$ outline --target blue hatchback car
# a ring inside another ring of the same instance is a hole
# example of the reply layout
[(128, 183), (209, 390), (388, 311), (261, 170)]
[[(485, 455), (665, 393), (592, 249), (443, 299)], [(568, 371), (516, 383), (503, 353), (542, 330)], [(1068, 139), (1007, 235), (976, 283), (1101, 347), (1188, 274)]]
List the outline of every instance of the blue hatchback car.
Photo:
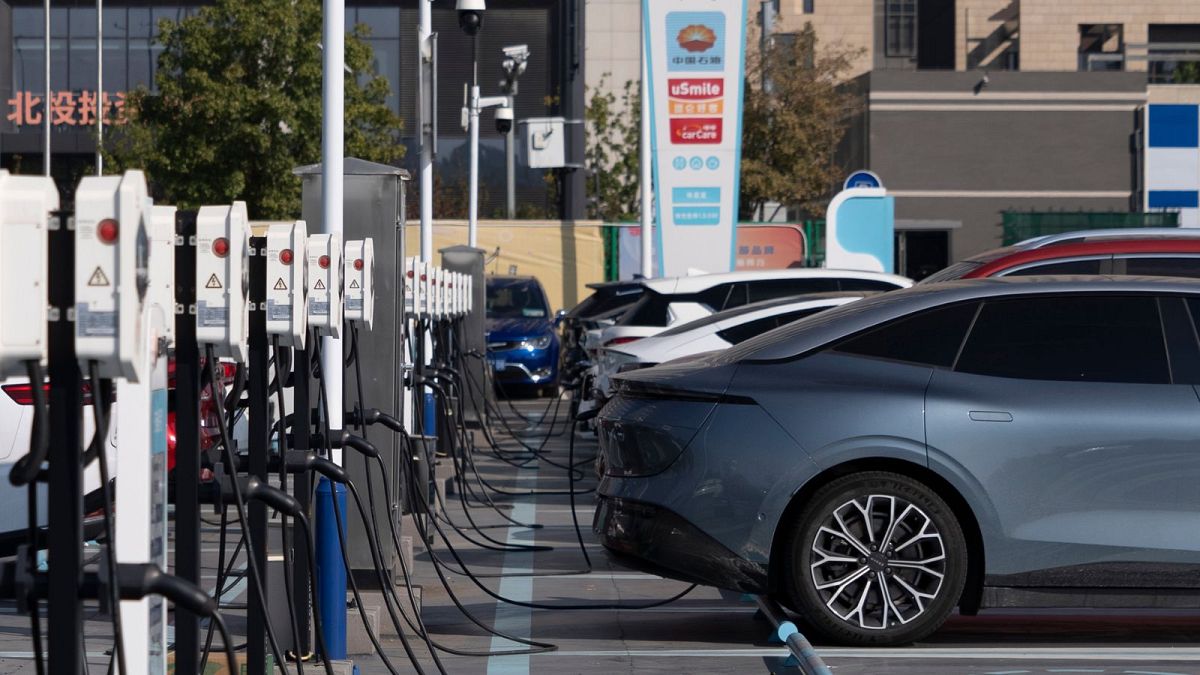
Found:
[(560, 344), (544, 290), (536, 278), (524, 276), (489, 276), (487, 280), (486, 323), (488, 357), (496, 376), (496, 381), (502, 385), (528, 386), (543, 390), (557, 387)]

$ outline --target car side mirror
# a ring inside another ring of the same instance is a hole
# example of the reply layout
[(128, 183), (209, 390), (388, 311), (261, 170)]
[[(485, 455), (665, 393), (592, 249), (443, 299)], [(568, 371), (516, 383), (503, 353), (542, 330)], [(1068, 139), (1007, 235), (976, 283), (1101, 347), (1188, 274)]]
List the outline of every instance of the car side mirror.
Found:
[(565, 319), (567, 314), (567, 310), (561, 309), (556, 312), (553, 324), (554, 328), (558, 328)]

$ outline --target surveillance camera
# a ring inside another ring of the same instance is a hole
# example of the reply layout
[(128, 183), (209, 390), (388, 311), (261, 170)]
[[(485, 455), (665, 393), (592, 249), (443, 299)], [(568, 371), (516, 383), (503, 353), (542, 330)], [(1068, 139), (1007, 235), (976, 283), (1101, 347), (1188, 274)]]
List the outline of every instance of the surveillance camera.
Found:
[(457, 0), (456, 9), (460, 28), (468, 35), (472, 36), (476, 35), (482, 26), (483, 20), (483, 14), (485, 10), (485, 0)]
[(496, 129), (499, 134), (507, 134), (512, 130), (514, 118), (514, 112), (512, 108), (507, 106), (503, 106), (496, 109), (495, 118)]

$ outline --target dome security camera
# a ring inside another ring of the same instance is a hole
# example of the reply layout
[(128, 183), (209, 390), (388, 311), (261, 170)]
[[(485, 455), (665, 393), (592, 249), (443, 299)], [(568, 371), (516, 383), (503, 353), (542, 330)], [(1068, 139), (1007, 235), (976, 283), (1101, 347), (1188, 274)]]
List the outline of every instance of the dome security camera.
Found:
[(507, 134), (512, 130), (514, 121), (514, 112), (512, 108), (507, 106), (503, 106), (496, 109), (495, 116), (495, 123), (497, 132), (501, 134)]
[(456, 10), (458, 17), (459, 26), (467, 35), (472, 36), (476, 35), (481, 28), (483, 23), (483, 14), (485, 10), (485, 0), (457, 0), (456, 5)]

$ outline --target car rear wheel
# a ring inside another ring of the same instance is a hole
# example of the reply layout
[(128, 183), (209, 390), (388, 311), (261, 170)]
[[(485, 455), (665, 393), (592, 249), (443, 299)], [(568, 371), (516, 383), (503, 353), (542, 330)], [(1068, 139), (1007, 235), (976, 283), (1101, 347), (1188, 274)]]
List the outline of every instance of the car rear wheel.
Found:
[(946, 502), (927, 486), (909, 477), (889, 472), (866, 472), (838, 478), (818, 491), (794, 520), (783, 580), (790, 604), (807, 618), (815, 630), (827, 639), (850, 645), (900, 645), (927, 637), (942, 625), (958, 601), (964, 586), (968, 554), (962, 530)]

